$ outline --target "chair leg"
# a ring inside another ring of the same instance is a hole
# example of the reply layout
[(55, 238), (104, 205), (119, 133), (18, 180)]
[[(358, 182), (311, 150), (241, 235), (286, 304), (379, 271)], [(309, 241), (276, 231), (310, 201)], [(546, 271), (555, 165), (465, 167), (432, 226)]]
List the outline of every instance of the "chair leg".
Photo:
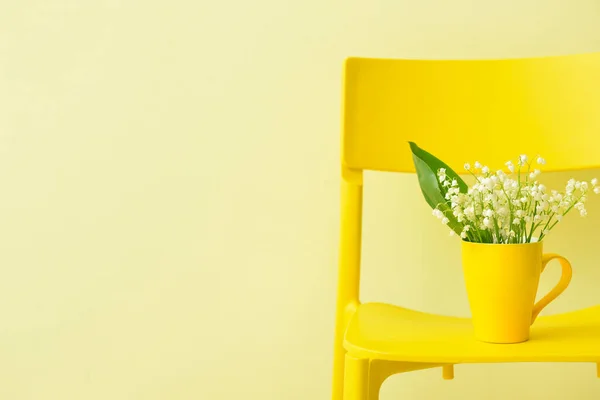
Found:
[(454, 379), (454, 366), (453, 364), (450, 364), (442, 366), (442, 375), (444, 380), (450, 380)]
[(345, 359), (344, 389), (343, 396), (343, 400), (368, 400), (369, 390), (369, 360), (365, 359), (358, 359), (346, 354)]
[(379, 394), (382, 386), (386, 379), (393, 375), (397, 374), (433, 368), (443, 366), (439, 364), (403, 362), (380, 360), (371, 360), (369, 366), (369, 395), (368, 400), (379, 400)]
[(346, 353), (341, 343), (334, 343), (334, 358), (333, 381), (333, 387), (332, 400), (343, 400), (344, 380), (344, 369), (345, 357)]
[(383, 378), (380, 373), (373, 376), (372, 375), (374, 371), (370, 367), (369, 375), (369, 379), (368, 400), (379, 400), (380, 391), (383, 383), (387, 377)]

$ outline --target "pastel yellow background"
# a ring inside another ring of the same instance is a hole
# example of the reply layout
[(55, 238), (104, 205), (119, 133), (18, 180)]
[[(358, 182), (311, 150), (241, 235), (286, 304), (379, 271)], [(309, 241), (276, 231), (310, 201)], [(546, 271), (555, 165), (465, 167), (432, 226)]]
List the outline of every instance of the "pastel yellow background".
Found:
[[(487, 1), (457, 0), (348, 1), (20, 0), (0, 3), (0, 397), (4, 399), (128, 399), (328, 399), (330, 386), (338, 225), (339, 125), (342, 60), (348, 55), (420, 58), (496, 58), (600, 51), (600, 3), (594, 0), (531, 0)], [(366, 174), (363, 297), (441, 313), (468, 315), (457, 240), (448, 237), (419, 195), (416, 179), (410, 175)], [(439, 369), (396, 376), (383, 385), (382, 399), (599, 399), (600, 385), (592, 365), (581, 364), (457, 365), (455, 381), (442, 381)], [(600, 198), (589, 206), (590, 219), (571, 218), (547, 240), (547, 248), (571, 258), (575, 272), (570, 289), (547, 309), (552, 313), (599, 303), (600, 274), (597, 229), (600, 219)], [(548, 290), (559, 277), (554, 266), (544, 275), (541, 290)], [(564, 184), (567, 173), (551, 177), (550, 185)], [(597, 170), (577, 177), (600, 175)]]

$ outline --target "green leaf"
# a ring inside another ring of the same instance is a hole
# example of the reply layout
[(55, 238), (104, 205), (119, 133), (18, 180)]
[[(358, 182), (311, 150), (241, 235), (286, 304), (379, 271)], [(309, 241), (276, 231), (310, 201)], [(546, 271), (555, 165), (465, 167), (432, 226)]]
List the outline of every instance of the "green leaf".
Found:
[(441, 204), (446, 202), (444, 195), (439, 185), (437, 175), (436, 173), (432, 171), (428, 164), (423, 160), (413, 153), (413, 159), (422, 193), (425, 199), (432, 209), (436, 208)]
[[(446, 175), (452, 179), (456, 179), (461, 193), (466, 193), (468, 189), (468, 186), (465, 182), (452, 168), (442, 161), (430, 153), (424, 150), (417, 145), (413, 142), (409, 142), (412, 153), (425, 162), (435, 173), (437, 178), (437, 171), (441, 168), (446, 168)], [(436, 182), (439, 186), (439, 183), (436, 178)], [(419, 173), (418, 169), (416, 173)]]
[(450, 202), (445, 199), (446, 190), (439, 182), (437, 175), (437, 171), (441, 168), (445, 168), (448, 178), (457, 180), (460, 192), (466, 193), (469, 187), (460, 176), (446, 164), (431, 154), (420, 148), (414, 142), (409, 142), (413, 156), (413, 160), (423, 196), (432, 209), (439, 208), (449, 220), (448, 226), (459, 235), (462, 231), (463, 226), (452, 213)]

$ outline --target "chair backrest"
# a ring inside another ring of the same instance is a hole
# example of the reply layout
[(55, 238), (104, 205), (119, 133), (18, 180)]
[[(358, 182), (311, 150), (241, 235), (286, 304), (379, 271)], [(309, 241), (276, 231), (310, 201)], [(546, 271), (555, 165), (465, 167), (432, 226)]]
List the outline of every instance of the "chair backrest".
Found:
[(462, 164), (476, 157), (493, 168), (499, 168), (508, 160), (522, 154), (541, 155), (548, 160), (548, 170), (568, 170), (600, 166), (600, 53), (525, 59), (485, 60), (407, 60), (351, 58), (346, 61), (345, 78), (342, 157), (345, 168), (407, 172), (415, 171), (407, 142), (412, 141), (442, 159), (458, 171), (462, 170)]
[(348, 316), (359, 302), (363, 170), (414, 172), (414, 166), (407, 141), (412, 141), (440, 158), (458, 171), (462, 171), (462, 164), (476, 157), (491, 168), (501, 168), (505, 161), (521, 154), (541, 155), (549, 161), (547, 171), (600, 167), (600, 53), (579, 55), (524, 59), (490, 60), (406, 60), (351, 58), (346, 61), (343, 124), (342, 159), (343, 184), (337, 318), (338, 336), (342, 335)]

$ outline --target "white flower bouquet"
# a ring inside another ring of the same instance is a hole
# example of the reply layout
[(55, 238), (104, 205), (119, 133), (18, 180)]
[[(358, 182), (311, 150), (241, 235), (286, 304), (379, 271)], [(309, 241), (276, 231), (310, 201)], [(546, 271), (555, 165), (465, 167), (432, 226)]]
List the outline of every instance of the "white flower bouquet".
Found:
[(539, 156), (532, 160), (526, 155), (521, 155), (514, 161), (508, 161), (504, 169), (493, 172), (487, 167), (476, 161), (472, 167), (469, 163), (464, 165), (465, 170), (474, 177), (475, 183), (469, 187), (459, 175), (443, 162), (411, 142), (410, 146), (413, 153), (413, 159), (423, 195), (433, 210), (433, 215), (450, 228), (452, 234), (457, 234), (465, 241), (479, 243), (511, 244), (530, 243), (535, 240), (540, 241), (571, 211), (576, 210), (582, 217), (587, 215), (585, 204), (590, 192), (600, 195), (600, 187), (596, 178), (588, 182), (571, 179), (567, 183), (564, 191), (549, 190), (537, 180), (541, 173), (537, 166), (545, 164), (545, 160)]

